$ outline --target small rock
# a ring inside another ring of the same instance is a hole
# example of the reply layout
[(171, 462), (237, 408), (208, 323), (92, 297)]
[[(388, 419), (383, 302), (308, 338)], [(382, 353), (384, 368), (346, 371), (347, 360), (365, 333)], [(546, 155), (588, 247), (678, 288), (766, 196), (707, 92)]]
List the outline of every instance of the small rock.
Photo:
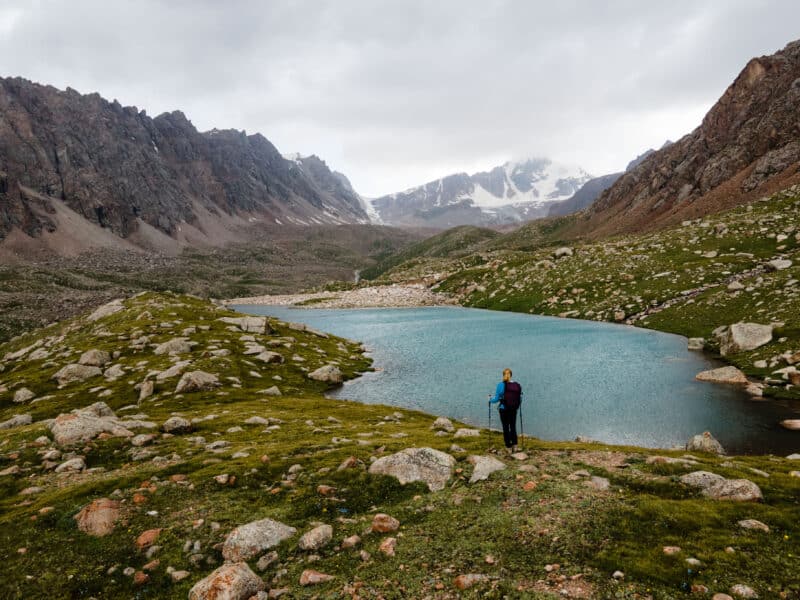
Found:
[(341, 546), (343, 549), (347, 549), (355, 547), (361, 543), (361, 539), (359, 535), (354, 535), (346, 538), (342, 541)]
[(438, 417), (434, 422), (432, 426), (433, 430), (440, 430), (448, 432), (453, 432), (455, 428), (451, 420), (445, 417)]
[(505, 463), (493, 457), (472, 455), (468, 457), (468, 460), (474, 467), (473, 473), (468, 482), (473, 483), (485, 480), (493, 473), (505, 469), (506, 467)]
[(244, 561), (230, 564), (226, 564), (212, 572), (209, 576), (198, 582), (189, 592), (189, 600), (247, 600), (265, 588), (265, 584), (249, 567)]
[(677, 546), (664, 546), (663, 549), (663, 553), (668, 556), (672, 556), (677, 554), (681, 552), (681, 548)]
[(327, 524), (323, 524), (312, 529), (301, 536), (297, 546), (302, 550), (307, 551), (315, 551), (320, 549), (327, 545), (332, 540), (333, 528)]
[(83, 365), (97, 367), (103, 366), (111, 360), (111, 356), (108, 352), (95, 349), (91, 349), (83, 353), (79, 359), (78, 364)]
[(273, 547), (296, 533), (296, 529), (271, 519), (262, 519), (237, 527), (227, 537), (223, 545), (222, 554), (226, 561), (234, 562), (244, 560), (248, 560)]
[(739, 385), (746, 385), (748, 382), (746, 375), (736, 367), (732, 366), (727, 366), (701, 372), (696, 375), (695, 379), (706, 382)]
[(694, 436), (686, 443), (686, 450), (691, 451), (705, 452), (711, 454), (724, 455), (725, 451), (721, 444), (713, 436), (710, 432), (706, 431), (700, 434)]
[(305, 586), (315, 585), (328, 582), (334, 579), (334, 577), (330, 575), (322, 573), (318, 571), (308, 569), (303, 571), (300, 577), (299, 582), (300, 585)]
[(338, 384), (343, 383), (343, 374), (337, 366), (333, 365), (325, 365), (308, 374), (308, 378), (322, 382)]
[(190, 433), (194, 430), (193, 424), (188, 420), (181, 417), (173, 416), (168, 419), (162, 424), (161, 429), (163, 432), (175, 435)]
[(87, 534), (98, 537), (104, 536), (113, 532), (116, 523), (121, 516), (120, 505), (118, 501), (112, 500), (105, 498), (101, 498), (91, 502), (73, 517), (77, 522), (78, 529)]
[(15, 391), (13, 398), (13, 403), (24, 403), (35, 398), (35, 394), (27, 388), (23, 387)]
[(220, 385), (217, 375), (198, 370), (184, 373), (181, 377), (175, 391), (176, 394), (212, 390)]
[(453, 584), (458, 590), (466, 590), (486, 580), (487, 579), (486, 575), (473, 573), (469, 574), (463, 574), (458, 576), (454, 579)]
[(387, 533), (396, 531), (399, 529), (400, 523), (398, 520), (384, 513), (379, 513), (374, 516), (371, 527), (371, 531), (379, 533)]
[(757, 530), (769, 533), (770, 529), (767, 525), (760, 521), (753, 519), (747, 519), (738, 521), (738, 526), (745, 529), (752, 530)]
[(454, 437), (455, 438), (476, 437), (480, 436), (480, 430), (467, 428), (460, 428), (455, 432)]
[(751, 599), (758, 598), (757, 593), (753, 589), (746, 585), (742, 584), (737, 584), (730, 587), (730, 592), (735, 596), (742, 598)]
[(391, 557), (395, 556), (395, 550), (397, 541), (395, 537), (386, 537), (382, 542), (379, 547), (379, 551), (386, 555)]
[(153, 545), (160, 535), (162, 529), (158, 528), (147, 530), (138, 536), (135, 542), (135, 544), (138, 550), (143, 550)]

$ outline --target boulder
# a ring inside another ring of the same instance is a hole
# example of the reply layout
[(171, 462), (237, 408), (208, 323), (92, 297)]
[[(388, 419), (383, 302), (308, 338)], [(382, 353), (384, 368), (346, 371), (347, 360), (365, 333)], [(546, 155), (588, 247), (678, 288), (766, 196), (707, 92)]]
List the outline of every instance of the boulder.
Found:
[(198, 370), (185, 373), (181, 376), (174, 393), (185, 393), (203, 391), (214, 389), (220, 385), (219, 381), (216, 375)]
[(308, 377), (313, 380), (329, 383), (340, 384), (343, 382), (343, 374), (337, 366), (333, 365), (325, 365), (308, 374)]
[(91, 502), (74, 516), (79, 530), (89, 535), (100, 537), (110, 534), (114, 529), (116, 523), (120, 517), (120, 502), (106, 498), (101, 498)]
[(329, 524), (324, 524), (314, 528), (302, 535), (298, 543), (299, 550), (310, 551), (315, 551), (320, 549), (327, 545), (332, 540), (333, 528)]
[(390, 533), (398, 530), (400, 526), (400, 522), (395, 518), (383, 513), (378, 513), (373, 518), (370, 531), (378, 533)]
[(125, 371), (123, 367), (119, 364), (115, 364), (105, 370), (103, 374), (104, 378), (110, 381), (113, 381), (125, 375)]
[(694, 436), (686, 443), (686, 450), (691, 451), (705, 452), (711, 454), (724, 455), (725, 451), (719, 441), (715, 439), (711, 433), (707, 431)]
[(746, 385), (748, 382), (746, 375), (740, 370), (732, 365), (718, 368), (701, 372), (696, 375), (695, 379), (707, 382), (740, 385)]
[(717, 474), (705, 471), (695, 471), (681, 476), (679, 480), (685, 485), (701, 489), (707, 489), (716, 484), (726, 481), (725, 478)]
[(78, 457), (66, 461), (62, 463), (55, 468), (55, 473), (63, 473), (78, 472), (83, 471), (86, 467), (85, 463), (83, 458)]
[(7, 420), (0, 423), (0, 430), (4, 430), (27, 425), (31, 424), (33, 421), (31, 414), (20, 414), (14, 416)]
[(506, 467), (505, 463), (491, 456), (481, 456), (473, 455), (468, 457), (468, 461), (474, 466), (473, 472), (469, 482), (472, 483), (485, 480), (493, 473), (505, 469)]
[(269, 334), (273, 333), (273, 330), (269, 323), (268, 318), (256, 316), (246, 316), (242, 317), (223, 317), (218, 319), (219, 321), (239, 327), (242, 331), (250, 333), (256, 333)]
[(791, 260), (785, 259), (773, 259), (775, 260), (768, 261), (766, 265), (768, 270), (775, 271), (783, 270), (791, 267), (793, 263)]
[(113, 436), (126, 437), (133, 437), (133, 433), (122, 425), (112, 413), (110, 415), (92, 406), (66, 414), (61, 414), (50, 423), (50, 429), (57, 444), (63, 446), (67, 446), (90, 441), (102, 433), (107, 433)]
[(453, 437), (456, 438), (472, 437), (476, 437), (480, 436), (480, 431), (476, 429), (460, 428), (455, 433)]
[(455, 428), (451, 420), (445, 417), (438, 417), (434, 422), (432, 426), (433, 430), (439, 430), (449, 432), (453, 432)]
[(124, 309), (124, 305), (122, 299), (117, 299), (99, 307), (93, 312), (87, 316), (87, 320), (93, 322), (116, 313)]
[(235, 528), (227, 537), (223, 545), (222, 554), (226, 561), (233, 562), (248, 560), (273, 547), (292, 536), (296, 533), (296, 529), (274, 520), (268, 518), (252, 522)]
[(198, 343), (189, 341), (186, 337), (178, 337), (158, 345), (154, 350), (154, 354), (159, 355), (167, 354), (171, 355), (178, 354), (183, 354), (191, 352), (193, 347)]
[(558, 247), (553, 253), (554, 258), (558, 259), (564, 257), (568, 257), (573, 255), (573, 250), (569, 247)]
[(727, 480), (727, 479), (702, 490), (703, 495), (716, 500), (724, 500), (744, 502), (749, 501), (759, 501), (763, 499), (762, 493), (759, 487), (754, 483), (745, 479), (741, 479)]
[(90, 378), (102, 375), (102, 371), (99, 367), (77, 364), (68, 364), (55, 373), (52, 378), (57, 380), (58, 384), (63, 386), (71, 383), (84, 381)]
[(261, 352), (254, 357), (255, 359), (268, 364), (281, 364), (285, 361), (283, 357), (280, 353), (265, 350)]
[(705, 339), (700, 337), (696, 337), (694, 338), (689, 338), (688, 340), (687, 349), (691, 351), (703, 351), (705, 344)]
[(768, 343), (772, 340), (772, 326), (753, 323), (737, 323), (730, 326), (718, 336), (720, 347), (720, 355), (725, 356), (755, 349), (760, 347)]
[(27, 388), (22, 387), (15, 391), (13, 398), (13, 403), (24, 403), (29, 401), (35, 398), (35, 394)]
[(193, 424), (188, 420), (184, 418), (176, 416), (168, 418), (162, 425), (161, 430), (166, 433), (177, 434), (182, 434), (191, 433), (194, 429)]
[(431, 448), (407, 448), (397, 453), (377, 459), (369, 468), (369, 474), (381, 474), (396, 477), (401, 484), (417, 481), (425, 482), (431, 491), (441, 490), (450, 478), (455, 464), (455, 458), (448, 454)]
[(218, 568), (205, 578), (196, 583), (189, 592), (189, 600), (247, 600), (261, 591), (265, 588), (265, 583), (250, 568), (246, 562), (236, 562), (231, 564), (226, 564)]
[(78, 363), (82, 365), (90, 366), (101, 367), (110, 362), (111, 358), (110, 354), (108, 352), (96, 349), (92, 349), (83, 353), (80, 357)]
[(148, 379), (142, 382), (139, 390), (139, 394), (138, 398), (139, 402), (143, 401), (153, 395), (154, 391), (154, 382)]

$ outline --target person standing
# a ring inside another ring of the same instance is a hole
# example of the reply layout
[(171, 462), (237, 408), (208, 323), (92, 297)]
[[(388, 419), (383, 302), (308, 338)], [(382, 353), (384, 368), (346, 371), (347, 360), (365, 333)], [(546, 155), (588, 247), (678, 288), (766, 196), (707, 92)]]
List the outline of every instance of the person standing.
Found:
[(507, 368), (503, 370), (502, 381), (497, 384), (494, 396), (490, 395), (489, 404), (499, 403), (498, 410), (502, 425), (505, 447), (511, 452), (517, 452), (517, 434), (516, 427), (517, 413), (520, 407), (522, 394), (521, 384), (512, 380), (512, 373), (511, 369)]

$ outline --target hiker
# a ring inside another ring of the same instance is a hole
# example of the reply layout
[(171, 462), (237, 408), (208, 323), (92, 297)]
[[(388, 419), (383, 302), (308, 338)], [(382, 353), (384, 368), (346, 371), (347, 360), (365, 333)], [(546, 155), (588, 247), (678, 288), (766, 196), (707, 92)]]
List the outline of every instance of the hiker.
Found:
[(489, 404), (499, 403), (498, 411), (502, 425), (504, 441), (506, 448), (511, 452), (517, 452), (517, 436), (516, 425), (517, 413), (520, 407), (522, 394), (522, 390), (519, 383), (512, 381), (512, 373), (511, 369), (507, 368), (503, 370), (502, 381), (497, 384), (496, 390), (494, 396), (490, 396)]

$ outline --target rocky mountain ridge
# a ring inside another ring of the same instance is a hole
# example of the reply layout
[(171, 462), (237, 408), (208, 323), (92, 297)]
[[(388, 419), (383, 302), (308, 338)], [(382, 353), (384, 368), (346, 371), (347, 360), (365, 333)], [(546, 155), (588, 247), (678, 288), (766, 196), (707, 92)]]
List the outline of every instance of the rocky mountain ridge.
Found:
[(69, 88), (65, 92), (16, 77), (0, 80), (0, 240), (15, 231), (33, 238), (68, 227), (73, 216), (141, 246), (165, 236), (213, 243), (234, 237), (224, 232), (232, 226), (256, 222), (308, 224), (369, 222), (359, 197), (316, 156), (297, 161), (286, 160), (264, 136), (232, 130), (198, 131), (183, 113), (176, 111), (151, 118), (142, 110), (107, 101), (98, 94), (83, 95)]
[(800, 76), (800, 41), (795, 41), (773, 55), (753, 58), (710, 110), (699, 127), (679, 140), (644, 157), (640, 164), (625, 174), (603, 194), (573, 229), (573, 233), (599, 237), (611, 234), (660, 228), (751, 201), (800, 181)]

